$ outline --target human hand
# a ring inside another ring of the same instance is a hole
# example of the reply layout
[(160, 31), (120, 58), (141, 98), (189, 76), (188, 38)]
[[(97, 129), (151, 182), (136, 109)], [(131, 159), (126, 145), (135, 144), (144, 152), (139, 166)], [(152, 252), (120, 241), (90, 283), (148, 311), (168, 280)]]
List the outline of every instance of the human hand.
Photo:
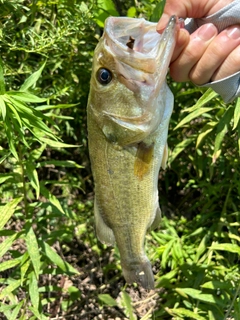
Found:
[[(240, 70), (240, 25), (231, 26), (219, 33), (216, 27), (213, 24), (209, 23), (202, 26), (190, 35), (187, 30), (183, 29), (179, 30), (177, 41), (175, 49), (170, 66), (170, 74), (175, 81), (186, 81), (190, 80), (196, 84), (201, 85), (207, 82), (218, 80), (233, 74)], [(161, 33), (168, 21), (171, 15), (176, 15), (182, 18), (199, 18), (208, 16), (216, 12), (234, 0), (184, 0), (180, 1), (176, 0), (167, 0), (163, 15), (158, 23), (157, 30)]]

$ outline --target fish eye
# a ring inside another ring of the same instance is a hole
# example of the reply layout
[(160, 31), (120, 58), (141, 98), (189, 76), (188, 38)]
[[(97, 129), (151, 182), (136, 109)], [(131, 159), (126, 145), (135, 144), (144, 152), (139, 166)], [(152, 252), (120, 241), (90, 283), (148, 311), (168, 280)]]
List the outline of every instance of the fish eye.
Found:
[(105, 85), (106, 85), (111, 82), (112, 78), (112, 74), (109, 70), (104, 68), (100, 68), (97, 72), (97, 80), (98, 80), (100, 84)]

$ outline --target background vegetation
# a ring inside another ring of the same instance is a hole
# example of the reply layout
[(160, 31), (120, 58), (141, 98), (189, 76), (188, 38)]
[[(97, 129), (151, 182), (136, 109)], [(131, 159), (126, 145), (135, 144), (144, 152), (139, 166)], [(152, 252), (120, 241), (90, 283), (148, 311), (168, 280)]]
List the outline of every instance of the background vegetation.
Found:
[(175, 106), (170, 125), (169, 136), (170, 157), (168, 170), (160, 172), (159, 182), (160, 200), (164, 215), (160, 229), (147, 236), (146, 249), (156, 275), (156, 292), (147, 292), (136, 286), (126, 286), (122, 277), (117, 249), (104, 247), (96, 240), (92, 210), (93, 186), (87, 148), (86, 109), (93, 51), (101, 34), (105, 18), (109, 15), (125, 15), (157, 21), (164, 5), (163, 1), (101, 0), (92, 1), (62, 0), (1, 0), (0, 21), (1, 26), (0, 33), (1, 59), (0, 68), (0, 233), (0, 319), (194, 319), (205, 320), (240, 319), (240, 272), (239, 268), (240, 246), (240, 195), (239, 173), (240, 137), (240, 99), (226, 105), (214, 92), (196, 88), (188, 83), (174, 83), (169, 78), (169, 84), (175, 96)]

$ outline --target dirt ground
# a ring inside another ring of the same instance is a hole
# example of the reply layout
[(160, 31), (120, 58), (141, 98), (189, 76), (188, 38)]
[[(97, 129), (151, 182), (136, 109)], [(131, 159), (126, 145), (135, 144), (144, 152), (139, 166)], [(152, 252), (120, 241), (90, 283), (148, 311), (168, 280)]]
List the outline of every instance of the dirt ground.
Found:
[[(107, 275), (107, 279), (102, 267), (113, 264), (113, 250), (107, 247), (104, 257), (100, 258), (88, 247), (83, 248), (83, 244), (79, 247), (79, 242), (75, 239), (76, 243), (72, 253), (66, 256), (66, 260), (78, 269), (81, 275), (69, 278), (63, 277), (59, 279), (58, 284), (63, 287), (72, 284), (81, 291), (81, 298), (71, 305), (67, 312), (61, 310), (61, 296), (55, 306), (50, 306), (51, 319), (72, 319), (76, 320), (81, 319), (129, 319), (124, 312), (124, 307), (121, 306), (123, 298), (122, 297), (122, 290), (125, 284), (123, 277), (120, 270), (110, 270)], [(145, 290), (139, 287), (130, 286), (126, 286), (126, 291), (131, 298), (134, 308), (133, 313), (140, 319), (148, 314), (151, 315), (153, 311), (157, 306), (159, 299), (159, 292), (162, 289), (150, 290)], [(98, 298), (98, 294), (108, 294), (116, 300), (118, 304), (118, 306), (109, 307), (101, 303)]]
[[(54, 288), (51, 293), (46, 293), (42, 294), (42, 299), (47, 299), (50, 301), (44, 307), (44, 312), (51, 315), (49, 319), (53, 320), (62, 319), (70, 320), (105, 319), (129, 319), (126, 315), (123, 304), (123, 287), (131, 298), (134, 313), (138, 318), (151, 319), (151, 314), (157, 307), (159, 300), (159, 289), (148, 291), (136, 286), (126, 285), (121, 272), (121, 268), (116, 265), (113, 248), (106, 248), (104, 251), (104, 256), (101, 257), (89, 246), (75, 237), (71, 243), (71, 249), (66, 252), (58, 242), (54, 244), (54, 248), (63, 259), (68, 262), (79, 271), (79, 275), (72, 276), (45, 274), (40, 276), (39, 287), (50, 286)], [(0, 259), (0, 263), (12, 259), (11, 250), (16, 250), (23, 253), (27, 250), (23, 240), (17, 240), (7, 253)], [(117, 306), (108, 306), (101, 302), (98, 297), (99, 294), (108, 294), (117, 301)], [(22, 227), (21, 222), (17, 221), (8, 226), (8, 229), (19, 231)], [(75, 298), (69, 294), (68, 288), (72, 286), (78, 288), (80, 293)], [(19, 302), (25, 298), (27, 293), (20, 289), (17, 294)], [(13, 269), (1, 272), (0, 277), (7, 278), (12, 273)], [(0, 320), (8, 319), (0, 314)], [(0, 243), (4, 241), (5, 237), (0, 237)], [(107, 266), (111, 266), (108, 271), (103, 269)], [(153, 266), (153, 271), (156, 272), (156, 267)], [(31, 314), (25, 316), (31, 319)], [(49, 266), (50, 269), (55, 266)], [(58, 286), (59, 290), (55, 290)]]

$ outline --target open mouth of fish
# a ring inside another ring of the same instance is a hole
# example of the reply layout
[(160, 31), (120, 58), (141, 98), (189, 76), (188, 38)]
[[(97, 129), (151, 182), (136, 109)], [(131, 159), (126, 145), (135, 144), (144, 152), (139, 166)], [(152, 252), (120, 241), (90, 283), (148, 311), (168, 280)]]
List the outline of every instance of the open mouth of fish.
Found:
[(146, 85), (150, 85), (157, 80), (157, 87), (161, 86), (162, 82), (165, 78), (174, 47), (178, 25), (176, 16), (172, 16), (163, 34), (161, 36), (156, 30), (156, 23), (149, 22), (144, 19), (139, 19), (111, 17), (106, 20), (105, 31), (106, 46), (111, 53), (118, 58), (118, 60), (122, 66), (119, 71), (122, 77), (128, 80), (133, 80)]

